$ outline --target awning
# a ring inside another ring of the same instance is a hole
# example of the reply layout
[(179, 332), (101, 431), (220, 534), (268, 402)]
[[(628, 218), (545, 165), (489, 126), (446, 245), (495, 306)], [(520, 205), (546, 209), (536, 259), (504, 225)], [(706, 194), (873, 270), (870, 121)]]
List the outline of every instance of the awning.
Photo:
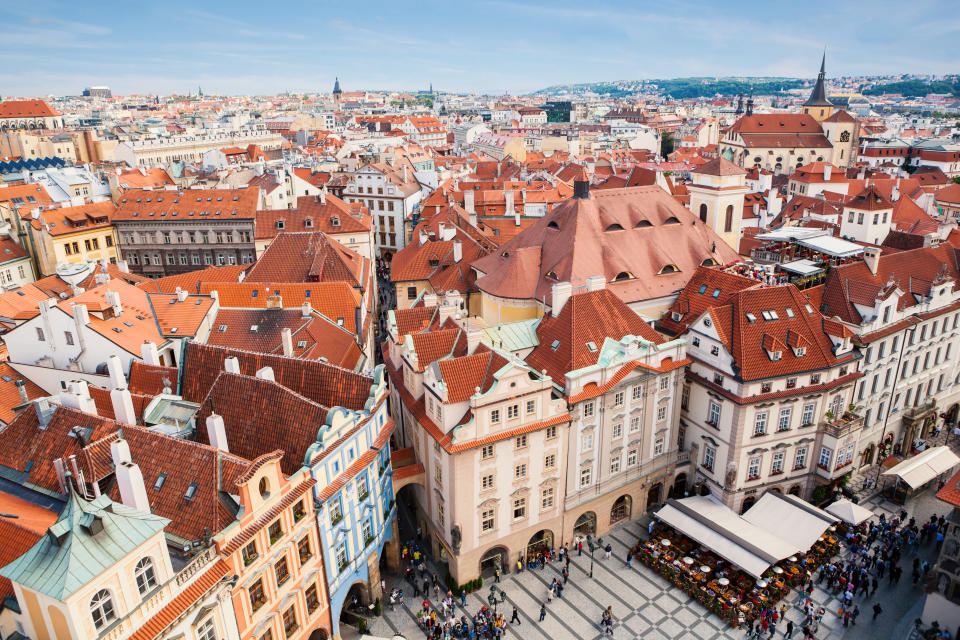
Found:
[(849, 500), (844, 498), (833, 503), (826, 507), (826, 511), (836, 516), (845, 522), (856, 525), (869, 519), (875, 515), (873, 512)]
[(941, 474), (950, 470), (960, 462), (960, 458), (947, 446), (938, 446), (924, 451), (919, 454), (900, 463), (882, 474), (886, 475), (894, 475), (914, 489), (921, 487)]
[(815, 263), (806, 259), (802, 259), (791, 262), (782, 264), (781, 263), (780, 268), (785, 271), (805, 276), (823, 272), (825, 269), (819, 266)]
[(804, 239), (798, 240), (797, 244), (830, 256), (837, 257), (849, 257), (863, 253), (864, 247), (855, 243), (835, 237), (831, 235), (823, 235)]
[(809, 547), (801, 548), (784, 540), (749, 522), (710, 497), (694, 496), (680, 500), (669, 500), (654, 516), (758, 579), (771, 565), (800, 551), (807, 551)]
[(825, 531), (837, 522), (838, 518), (792, 495), (785, 495), (773, 492), (767, 492), (749, 509), (743, 514), (742, 518), (772, 534), (796, 546), (803, 551), (809, 550)]

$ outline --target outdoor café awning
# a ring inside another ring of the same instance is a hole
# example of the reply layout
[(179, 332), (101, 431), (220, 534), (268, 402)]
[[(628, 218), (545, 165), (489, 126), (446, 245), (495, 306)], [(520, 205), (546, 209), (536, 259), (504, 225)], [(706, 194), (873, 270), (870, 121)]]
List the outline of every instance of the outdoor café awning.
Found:
[(809, 227), (784, 227), (778, 230), (756, 235), (757, 240), (766, 241), (792, 242), (820, 253), (834, 257), (847, 257), (858, 255), (865, 250), (862, 246), (834, 236), (827, 230)]
[(773, 564), (800, 551), (807, 551), (809, 547), (802, 549), (745, 520), (724, 505), (709, 497), (693, 496), (679, 500), (668, 500), (667, 504), (653, 515), (659, 519), (751, 575), (758, 578)]
[(874, 516), (873, 512), (849, 500), (844, 498), (833, 503), (826, 507), (826, 511), (836, 516), (845, 522), (856, 525), (869, 519)]
[(803, 276), (806, 276), (824, 272), (824, 269), (812, 261), (805, 259), (801, 259), (779, 265), (782, 270)]
[(742, 518), (778, 537), (794, 545), (804, 552), (810, 549), (827, 529), (837, 523), (838, 518), (792, 495), (785, 495), (773, 492), (767, 492), (751, 507), (743, 514)]
[(894, 475), (912, 488), (917, 489), (941, 474), (947, 472), (960, 462), (960, 458), (947, 446), (938, 446), (927, 450), (900, 463), (883, 473), (883, 475)]

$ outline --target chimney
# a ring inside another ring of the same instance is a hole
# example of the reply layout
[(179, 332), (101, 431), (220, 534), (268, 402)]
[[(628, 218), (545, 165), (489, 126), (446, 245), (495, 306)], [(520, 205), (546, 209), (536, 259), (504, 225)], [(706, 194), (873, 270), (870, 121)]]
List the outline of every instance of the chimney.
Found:
[(462, 259), (462, 241), (456, 238), (453, 242), (453, 255), (455, 263), (459, 263)]
[(26, 389), (26, 383), (23, 379), (19, 379), (15, 383), (18, 389), (21, 401), (24, 404), (28, 403), (29, 401), (28, 395)]
[(87, 382), (83, 380), (75, 380), (70, 382), (68, 390), (61, 393), (59, 397), (60, 402), (63, 406), (79, 410), (90, 414), (97, 415), (96, 405), (89, 393)]
[[(474, 196), (474, 192), (472, 189), (464, 190), (464, 209), (472, 216), (476, 214), (475, 207)], [(475, 224), (473, 219), (471, 216), (471, 223)]]
[(111, 389), (127, 389), (127, 384), (126, 379), (124, 374), (121, 359), (116, 355), (110, 355), (107, 362), (109, 378), (111, 385)]
[(866, 247), (864, 251), (864, 261), (872, 275), (877, 275), (878, 263), (881, 252), (881, 248), (877, 247)]
[(283, 355), (287, 357), (293, 357), (294, 353), (293, 349), (292, 332), (290, 328), (284, 327), (281, 331), (281, 338)]
[(480, 344), (483, 332), (482, 329), (476, 328), (469, 328), (466, 330), (467, 344), (467, 353), (471, 355)]
[(274, 372), (272, 367), (267, 366), (258, 370), (255, 374), (258, 379), (270, 381), (275, 381)]
[(320, 203), (325, 205), (326, 203), (327, 188), (325, 184), (321, 189), (321, 191), (319, 197), (319, 201)]
[(301, 312), (302, 318), (309, 318), (312, 314), (312, 307), (310, 301), (303, 301), (302, 308)]
[(111, 278), (108, 273), (100, 272), (98, 271), (95, 275), (95, 283), (98, 285), (109, 283)]
[(418, 246), (423, 246), (427, 242), (428, 238), (428, 234), (425, 229), (421, 227), (419, 231)]
[(176, 294), (178, 302), (185, 302), (188, 296), (188, 292), (178, 287), (176, 291)]
[(105, 293), (106, 302), (112, 306), (113, 310), (114, 316), (119, 316), (122, 312), (122, 307), (119, 292), (107, 289)]
[(402, 177), (403, 183), (407, 183), (408, 181), (408, 174), (407, 165), (403, 163), (402, 170)]
[(132, 401), (132, 397), (128, 388), (116, 388), (110, 391), (111, 404), (114, 412), (115, 420), (122, 423), (134, 425), (138, 423), (137, 416)]
[(224, 362), (224, 371), (228, 373), (235, 374), (239, 374), (241, 373), (238, 359), (235, 357), (227, 357)]
[(206, 424), (208, 439), (210, 445), (225, 452), (229, 453), (228, 442), (225, 430), (225, 425), (222, 416), (212, 412), (206, 419)]
[(594, 275), (586, 278), (586, 287), (587, 291), (594, 291), (601, 290), (605, 288), (606, 280), (604, 276), (600, 275)]
[(552, 300), (551, 307), (551, 313), (553, 317), (557, 317), (564, 306), (572, 294), (572, 286), (570, 282), (559, 282), (552, 285), (551, 296)]
[(513, 190), (504, 190), (505, 204), (505, 216), (513, 216), (515, 212), (514, 208), (514, 204), (515, 194)]
[(832, 163), (826, 162), (823, 169), (823, 182), (829, 182), (831, 178), (832, 172)]
[(162, 366), (160, 360), (156, 344), (149, 341), (145, 341), (141, 346), (141, 352), (142, 358), (145, 364), (153, 366)]
[(573, 198), (578, 199), (589, 199), (590, 197), (589, 178), (586, 170), (584, 167), (574, 181), (574, 191)]
[(267, 295), (265, 299), (267, 309), (282, 309), (282, 297), (277, 293), (272, 293), (274, 294)]
[(128, 443), (121, 438), (111, 443), (111, 454), (114, 462), (116, 479), (123, 504), (130, 508), (149, 513), (150, 507), (142, 474), (139, 466), (132, 461)]
[(424, 308), (431, 308), (436, 307), (438, 302), (438, 296), (434, 293), (425, 293), (423, 297)]
[(117, 265), (120, 272), (125, 273), (130, 273), (129, 269), (129, 265), (127, 261), (126, 260), (122, 260)]

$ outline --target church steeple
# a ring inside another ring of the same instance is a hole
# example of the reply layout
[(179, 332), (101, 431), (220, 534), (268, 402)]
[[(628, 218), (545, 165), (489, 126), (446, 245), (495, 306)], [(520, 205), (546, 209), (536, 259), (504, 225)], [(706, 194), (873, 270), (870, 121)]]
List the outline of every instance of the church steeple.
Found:
[(341, 103), (342, 93), (338, 77), (336, 77), (332, 95), (336, 108), (337, 107), (338, 109)]
[(737, 106), (736, 108), (735, 115), (739, 116), (743, 114), (744, 110), (743, 103), (743, 95), (741, 92), (738, 96)]
[(813, 116), (818, 122), (822, 121), (831, 115), (834, 109), (834, 105), (827, 99), (825, 84), (825, 50), (824, 52), (817, 80), (810, 96), (803, 106), (803, 113)]

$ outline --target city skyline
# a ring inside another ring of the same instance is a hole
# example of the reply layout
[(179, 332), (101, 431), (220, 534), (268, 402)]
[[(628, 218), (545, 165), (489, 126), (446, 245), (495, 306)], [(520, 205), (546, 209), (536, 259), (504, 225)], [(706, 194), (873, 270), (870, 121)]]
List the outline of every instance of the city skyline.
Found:
[(407, 6), (376, 3), (357, 16), (347, 8), (286, 3), (267, 12), (250, 2), (238, 2), (225, 9), (208, 10), (177, 4), (112, 11), (109, 1), (94, 15), (84, 6), (43, 0), (27, 9), (4, 7), (0, 14), (8, 27), (0, 52), (9, 65), (0, 75), (4, 95), (72, 95), (91, 85), (110, 85), (116, 94), (194, 92), (200, 86), (206, 93), (267, 95), (283, 92), (329, 92), (337, 75), (346, 89), (408, 90), (433, 88), (450, 92), (527, 93), (553, 84), (697, 76), (762, 76), (815, 77), (820, 52), (827, 46), (827, 76), (948, 73), (957, 71), (952, 62), (960, 57), (960, 21), (948, 16), (949, 4), (934, 0), (913, 5), (908, 16), (889, 3), (874, 4), (866, 16), (861, 9), (816, 2), (798, 6), (772, 6), (745, 2), (735, 16), (724, 8), (697, 1), (674, 3), (668, 10), (603, 3), (589, 5), (488, 0), (454, 8), (430, 2), (412, 12)]

